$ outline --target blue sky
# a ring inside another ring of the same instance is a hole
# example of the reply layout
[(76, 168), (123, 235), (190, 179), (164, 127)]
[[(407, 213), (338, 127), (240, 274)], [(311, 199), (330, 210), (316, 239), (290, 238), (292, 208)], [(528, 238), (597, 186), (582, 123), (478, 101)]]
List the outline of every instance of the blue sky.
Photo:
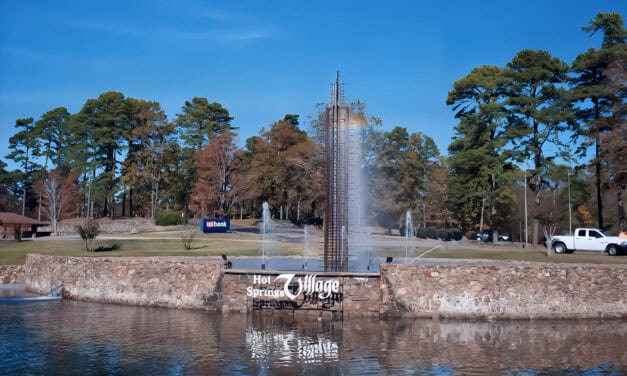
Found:
[(315, 103), (327, 102), (336, 71), (340, 70), (347, 100), (366, 102), (368, 114), (380, 116), (387, 130), (397, 125), (431, 136), (445, 155), (456, 121), (444, 101), (454, 81), (463, 77), (474, 67), (486, 64), (503, 66), (521, 49), (545, 49), (570, 64), (577, 55), (591, 47), (600, 48), (601, 35), (590, 36), (580, 30), (600, 11), (616, 11), (627, 17), (627, 2), (623, 0), (567, 1), (370, 1), (157, 1), (19, 1), (0, 0), (0, 133), (0, 159), (8, 153), (8, 139), (14, 132), (15, 119), (26, 117), (38, 118), (51, 109), (64, 105), (72, 113), (78, 112), (86, 100), (109, 90), (121, 91), (126, 96), (159, 101), (171, 120), (186, 101), (197, 95), (221, 103), (235, 118), (233, 124), (240, 127), (240, 143), (288, 113), (300, 114), (305, 128), (316, 112)]

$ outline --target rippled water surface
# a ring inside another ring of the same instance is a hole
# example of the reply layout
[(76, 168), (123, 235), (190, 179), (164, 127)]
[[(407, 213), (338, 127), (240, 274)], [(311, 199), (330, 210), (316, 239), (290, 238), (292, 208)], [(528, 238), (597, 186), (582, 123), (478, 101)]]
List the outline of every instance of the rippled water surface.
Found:
[(347, 320), (340, 322), (275, 313), (240, 315), (220, 315), (197, 311), (122, 306), (63, 300), (33, 301), (19, 298), (28, 295), (22, 290), (4, 287), (0, 289), (0, 375), (223, 375), (291, 375), (296, 374), (377, 375), (381, 374), (422, 375), (624, 375), (627, 368), (627, 322), (619, 320), (496, 321), (400, 320)]

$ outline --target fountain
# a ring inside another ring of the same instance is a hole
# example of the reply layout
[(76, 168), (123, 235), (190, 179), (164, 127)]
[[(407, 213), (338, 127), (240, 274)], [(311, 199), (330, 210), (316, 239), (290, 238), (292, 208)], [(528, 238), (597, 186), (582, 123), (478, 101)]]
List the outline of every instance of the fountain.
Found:
[(0, 293), (0, 305), (7, 304), (16, 304), (36, 302), (44, 302), (54, 300), (61, 300), (63, 293), (63, 284), (60, 285), (51, 289), (46, 295), (32, 296), (26, 291), (25, 285), (21, 283), (0, 285), (0, 290), (5, 289), (5, 288), (11, 292), (11, 295), (5, 295), (4, 293)]
[(272, 228), (272, 224), (269, 206), (268, 202), (263, 202), (262, 207), (262, 221), (260, 231), (262, 238), (262, 261), (261, 268), (262, 270), (266, 268), (265, 261), (266, 252), (267, 244), (266, 238), (268, 233)]
[(52, 288), (46, 296), (49, 297), (55, 298), (59, 298), (62, 297), (63, 290), (64, 286), (65, 285), (61, 284), (59, 286)]
[(408, 255), (409, 241), (410, 236), (414, 237), (413, 236), (413, 225), (410, 211), (406, 211), (405, 222), (405, 228), (404, 233), (405, 231), (405, 244), (406, 256), (406, 260), (408, 259)]
[(324, 253), (324, 271), (348, 271), (350, 257), (356, 269), (366, 265), (355, 265), (355, 261), (360, 262), (366, 258), (367, 244), (367, 212), (365, 208), (365, 185), (361, 175), (362, 165), (362, 157), (361, 146), (364, 136), (364, 126), (366, 122), (363, 115), (359, 112), (353, 113), (350, 106), (345, 103), (338, 72), (336, 81), (332, 88), (331, 102), (326, 111), (324, 135), (324, 143), (326, 170), (326, 195)]
[[(362, 147), (367, 121), (361, 112), (351, 110), (351, 106), (344, 102), (344, 96), (338, 73), (332, 89), (331, 103), (327, 106), (324, 127), (319, 135), (324, 145), (326, 187), (325, 185), (324, 236), (324, 256), (323, 263), (324, 271), (349, 271), (349, 260), (352, 270), (369, 270), (372, 259), (366, 200), (366, 183), (362, 174), (363, 163)], [(262, 245), (262, 259), (261, 268), (265, 269), (269, 243), (267, 239), (271, 221), (268, 203), (264, 202), (260, 230)], [(308, 228), (304, 227), (304, 254), (310, 251)], [(301, 265), (302, 270), (310, 266), (307, 258)]]

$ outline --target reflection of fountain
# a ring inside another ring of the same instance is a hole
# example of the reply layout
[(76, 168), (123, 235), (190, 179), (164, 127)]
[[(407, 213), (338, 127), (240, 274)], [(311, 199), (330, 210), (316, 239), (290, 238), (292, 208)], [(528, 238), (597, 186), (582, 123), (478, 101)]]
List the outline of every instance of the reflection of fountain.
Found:
[(279, 330), (250, 328), (246, 330), (245, 338), (246, 344), (252, 359), (258, 362), (266, 362), (278, 358), (285, 362), (316, 363), (339, 360), (340, 349), (338, 343), (328, 336), (322, 333), (318, 333), (313, 337), (299, 334), (294, 330)]
[(262, 262), (261, 269), (265, 269), (265, 259), (267, 244), (266, 237), (268, 232), (271, 230), (272, 226), (269, 205), (267, 202), (263, 202), (262, 207), (262, 221), (260, 230), (262, 237)]
[(405, 243), (406, 257), (406, 261), (410, 261), (408, 259), (408, 255), (409, 241), (411, 235), (413, 238), (413, 225), (410, 211), (406, 211), (405, 226)]

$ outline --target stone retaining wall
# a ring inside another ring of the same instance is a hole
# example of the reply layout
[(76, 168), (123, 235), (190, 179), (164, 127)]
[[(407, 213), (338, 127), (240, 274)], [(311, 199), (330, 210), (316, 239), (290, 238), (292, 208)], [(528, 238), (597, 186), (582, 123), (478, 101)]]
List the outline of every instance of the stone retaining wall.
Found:
[(0, 284), (4, 284), (23, 283), (24, 281), (24, 265), (0, 265)]
[[(381, 274), (331, 273), (316, 273), (321, 279), (339, 279), (342, 287), (342, 307), (344, 316), (455, 318), (499, 318), (508, 319), (527, 318), (627, 318), (627, 303), (625, 299), (627, 265), (558, 264), (493, 261), (431, 260), (421, 265), (381, 265)], [(63, 283), (65, 298), (113, 303), (211, 310), (222, 312), (249, 312), (252, 308), (251, 299), (247, 295), (247, 288), (253, 285), (254, 275), (270, 276), (272, 280), (280, 273), (269, 271), (224, 270), (223, 261), (201, 257), (58, 257), (29, 254), (24, 269), (24, 282), (29, 290), (43, 294)], [(19, 281), (19, 267), (16, 268), (14, 280)], [(0, 270), (0, 275), (10, 274), (5, 267)], [(306, 273), (295, 273), (302, 277)]]
[[(99, 226), (100, 232), (104, 234), (123, 233), (128, 233), (132, 234), (153, 229), (155, 226), (154, 220), (146, 218), (124, 218), (113, 220), (103, 218), (97, 220)], [(77, 227), (81, 222), (81, 220), (73, 219), (58, 222), (57, 227), (57, 235), (74, 235), (78, 234)], [(52, 232), (52, 225), (42, 226), (38, 227), (38, 232)]]
[(441, 265), (381, 265), (381, 288), (382, 292), (381, 311), (382, 316), (393, 316), (475, 318), (566, 318), (627, 317), (627, 305), (625, 294), (627, 290), (626, 265), (565, 264), (506, 262), (430, 260), (430, 262), (441, 262)]
[(25, 266), (25, 284), (30, 291), (44, 294), (63, 283), (65, 298), (112, 303), (138, 305), (216, 310), (216, 303), (223, 273), (223, 262), (204, 258), (182, 257), (65, 257), (28, 254)]

